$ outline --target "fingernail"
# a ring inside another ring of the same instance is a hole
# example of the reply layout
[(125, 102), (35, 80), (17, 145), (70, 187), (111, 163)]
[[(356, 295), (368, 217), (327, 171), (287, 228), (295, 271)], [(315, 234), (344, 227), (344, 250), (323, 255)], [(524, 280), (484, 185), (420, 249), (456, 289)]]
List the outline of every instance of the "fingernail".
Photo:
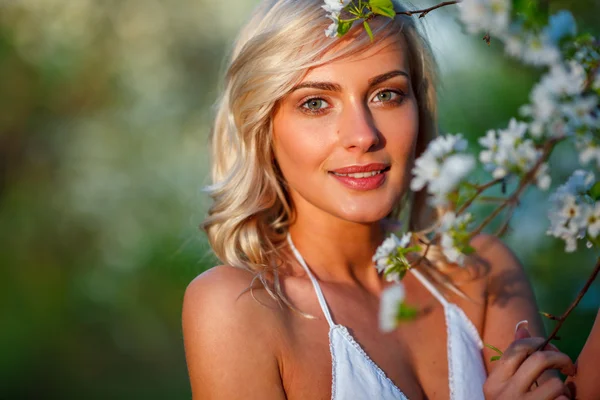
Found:
[(528, 327), (528, 320), (523, 320), (519, 322), (518, 322), (515, 327), (515, 333), (516, 333), (521, 325), (524, 325), (524, 328), (527, 329)]

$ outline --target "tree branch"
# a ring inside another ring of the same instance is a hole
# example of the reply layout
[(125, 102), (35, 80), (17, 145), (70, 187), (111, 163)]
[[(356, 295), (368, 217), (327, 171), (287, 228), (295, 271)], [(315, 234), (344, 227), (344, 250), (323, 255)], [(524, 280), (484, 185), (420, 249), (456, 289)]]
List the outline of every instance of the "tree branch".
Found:
[(396, 15), (405, 15), (412, 16), (416, 14), (419, 14), (419, 18), (422, 18), (426, 16), (429, 12), (434, 10), (445, 6), (450, 5), (456, 4), (461, 2), (461, 0), (457, 0), (455, 1), (446, 1), (438, 4), (429, 8), (425, 9), (409, 11), (402, 11), (396, 12)]
[(555, 317), (558, 321), (553, 331), (548, 337), (536, 350), (540, 350), (544, 348), (549, 344), (551, 340), (555, 338), (559, 330), (569, 315), (573, 310), (579, 303), (595, 279), (600, 271), (600, 256), (597, 261), (594, 269), (583, 288), (580, 291), (575, 299), (564, 313), (559, 317)]

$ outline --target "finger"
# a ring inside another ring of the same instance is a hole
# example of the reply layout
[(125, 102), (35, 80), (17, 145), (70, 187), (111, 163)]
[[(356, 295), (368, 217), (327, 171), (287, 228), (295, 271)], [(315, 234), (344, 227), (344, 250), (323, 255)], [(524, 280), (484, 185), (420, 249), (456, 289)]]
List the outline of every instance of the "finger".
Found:
[[(539, 351), (534, 353), (525, 360), (514, 376), (514, 381), (520, 391), (527, 391), (546, 369), (559, 369), (563, 374), (570, 375), (574, 375), (575, 369), (572, 361), (566, 354), (550, 351)], [(559, 378), (554, 378), (547, 380), (544, 384), (554, 381)]]
[(517, 323), (515, 329), (515, 340), (523, 339), (526, 338), (531, 337), (531, 335), (528, 329), (528, 320), (524, 320)]
[(508, 379), (513, 376), (521, 365), (530, 354), (534, 353), (539, 346), (544, 342), (544, 338), (536, 337), (532, 338), (528, 338), (517, 340), (510, 344), (509, 346), (501, 357), (494, 370), (495, 374), (498, 374), (505, 379)]
[(527, 398), (538, 400), (554, 400), (562, 396), (566, 397), (565, 393), (565, 386), (561, 379), (556, 377), (547, 381), (534, 390), (528, 394)]

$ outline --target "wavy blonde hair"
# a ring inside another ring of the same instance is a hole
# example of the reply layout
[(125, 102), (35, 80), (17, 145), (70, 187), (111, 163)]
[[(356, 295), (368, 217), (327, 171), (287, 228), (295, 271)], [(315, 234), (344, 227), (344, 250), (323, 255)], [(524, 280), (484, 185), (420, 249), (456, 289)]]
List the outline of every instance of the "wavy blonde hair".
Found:
[[(331, 23), (322, 7), (322, 0), (264, 0), (237, 38), (227, 69), (222, 95), (218, 101), (216, 117), (211, 136), (212, 166), (212, 185), (206, 189), (214, 201), (203, 224), (214, 253), (225, 264), (252, 271), (273, 298), (290, 305), (281, 290), (278, 269), (283, 261), (281, 252), (292, 216), (292, 211), (282, 176), (276, 164), (273, 151), (272, 116), (277, 103), (299, 82), (310, 68), (354, 54), (373, 44), (362, 28), (353, 29), (349, 34), (353, 38), (347, 46), (336, 46), (340, 40), (325, 37), (324, 30)], [(394, 19), (378, 16), (374, 27), (375, 43), (393, 36), (403, 37), (406, 47), (411, 79), (419, 109), (419, 128), (416, 152), (418, 156), (436, 135), (436, 93), (435, 86), (437, 69), (428, 43), (418, 30), (412, 17), (397, 15)], [(417, 230), (430, 220), (424, 192), (415, 193), (409, 217), (409, 230)], [(391, 214), (397, 218), (404, 207), (400, 203)], [(407, 10), (402, 4), (394, 3), (396, 11)]]

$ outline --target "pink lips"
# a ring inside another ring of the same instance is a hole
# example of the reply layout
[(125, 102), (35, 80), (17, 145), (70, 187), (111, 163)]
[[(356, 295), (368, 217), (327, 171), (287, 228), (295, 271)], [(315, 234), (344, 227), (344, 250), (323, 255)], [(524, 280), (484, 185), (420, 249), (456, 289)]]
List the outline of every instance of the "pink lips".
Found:
[[(346, 167), (330, 171), (331, 176), (332, 176), (345, 186), (352, 189), (364, 191), (376, 189), (382, 185), (385, 181), (387, 172), (390, 169), (388, 165), (380, 163), (371, 164), (359, 166), (360, 165)], [(376, 171), (379, 172), (374, 175), (361, 177), (351, 176), (348, 174), (361, 174), (368, 173)], [(341, 176), (336, 174), (342, 174), (347, 176)]]

